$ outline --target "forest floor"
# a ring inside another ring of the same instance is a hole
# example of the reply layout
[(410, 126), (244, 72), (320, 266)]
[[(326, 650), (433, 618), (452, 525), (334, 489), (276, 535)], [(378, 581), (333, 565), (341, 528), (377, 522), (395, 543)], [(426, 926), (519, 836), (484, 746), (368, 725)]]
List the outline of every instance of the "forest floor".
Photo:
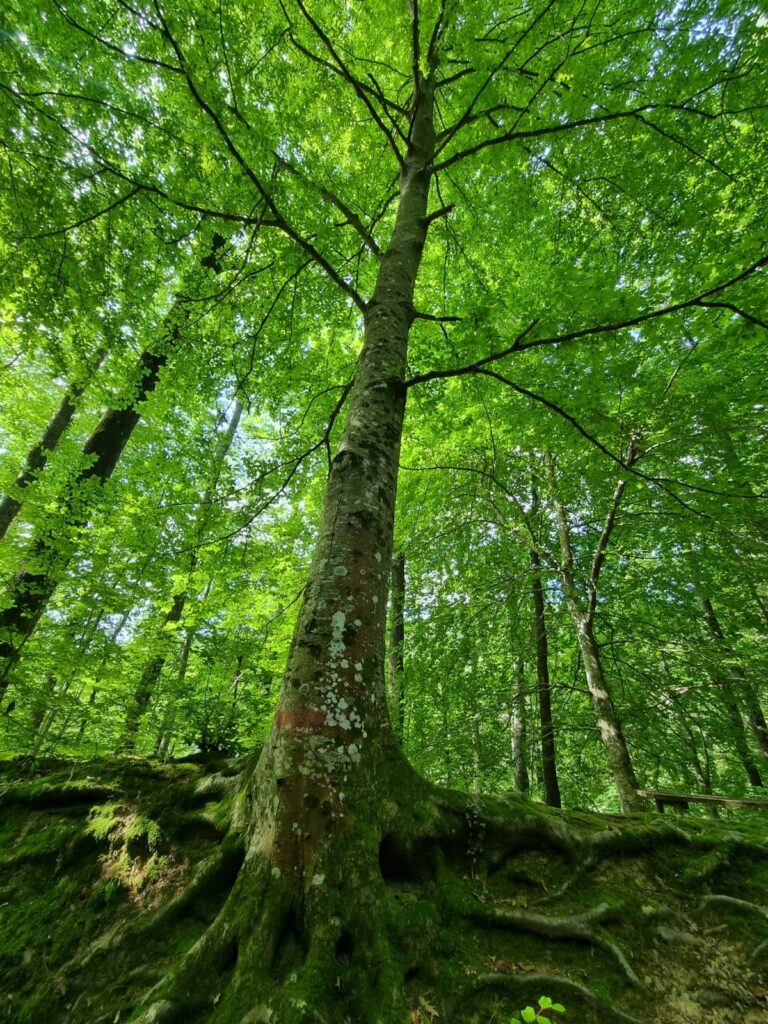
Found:
[[(454, 793), (449, 796), (468, 822), (467, 841), (448, 852), (440, 878), (412, 871), (394, 850), (382, 850), (381, 870), (391, 896), (428, 938), (428, 954), (404, 982), (402, 1019), (413, 1024), (505, 1024), (520, 1007), (544, 994), (565, 1004), (573, 1022), (641, 1021), (659, 1024), (764, 1024), (768, 1019), (768, 819), (762, 813), (732, 812), (727, 820), (645, 815), (630, 818), (553, 810), (516, 798), (496, 799)], [(241, 764), (193, 760), (170, 763), (117, 759), (87, 762), (0, 762), (0, 1020), (23, 1024), (125, 1024), (137, 1016), (149, 990), (204, 933), (224, 903), (242, 861), (242, 847), (230, 841), (228, 803)], [(488, 807), (513, 830), (516, 819), (526, 839), (501, 851), (485, 812)], [(584, 856), (575, 858), (548, 840), (560, 830), (584, 839)], [(193, 1021), (216, 1021), (216, 993), (207, 1010)], [(222, 966), (221, 986), (227, 986), (227, 965)]]

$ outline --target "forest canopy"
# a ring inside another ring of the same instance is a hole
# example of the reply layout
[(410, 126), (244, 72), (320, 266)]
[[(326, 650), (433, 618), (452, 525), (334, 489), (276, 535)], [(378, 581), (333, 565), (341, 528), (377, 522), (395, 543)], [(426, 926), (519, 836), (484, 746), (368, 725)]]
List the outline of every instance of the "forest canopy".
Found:
[[(439, 882), (446, 865), (472, 880), (486, 853), (537, 832), (592, 865), (615, 851), (613, 841), (558, 831), (559, 816), (513, 822), (536, 807), (650, 816), (650, 790), (759, 800), (768, 780), (768, 486), (767, 433), (768, 18), (753, 1), (560, 0), (461, 4), (451, 0), (9, 1), (0, 17), (0, 224), (0, 756), (17, 772), (100, 763), (99, 771), (156, 771), (229, 800), (222, 885), (234, 894), (151, 993), (129, 999), (135, 1021), (416, 1021), (433, 1017), (403, 1000), (405, 926), (386, 901), (382, 883)], [(334, 992), (329, 972), (357, 963), (362, 933), (386, 970)], [(592, 936), (585, 909), (572, 906), (544, 935)], [(235, 945), (237, 966), (223, 998), (207, 974)], [(639, 981), (616, 943), (600, 939), (624, 983)], [(352, 912), (344, 895), (345, 869), (367, 894)], [(230, 767), (192, 780), (193, 759)], [(49, 1020), (34, 1000), (17, 1020)]]

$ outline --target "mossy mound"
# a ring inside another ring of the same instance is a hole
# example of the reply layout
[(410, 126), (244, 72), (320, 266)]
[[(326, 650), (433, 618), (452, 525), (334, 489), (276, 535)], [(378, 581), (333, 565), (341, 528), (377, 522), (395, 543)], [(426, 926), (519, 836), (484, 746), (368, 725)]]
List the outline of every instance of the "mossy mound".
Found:
[[(420, 950), (405, 974), (402, 1021), (504, 1024), (523, 1005), (544, 994), (565, 1003), (573, 1021), (653, 1020), (662, 1024), (762, 1024), (768, 1016), (768, 821), (758, 814), (734, 811), (729, 821), (614, 817), (552, 810), (522, 801), (441, 793), (441, 824), (406, 849), (387, 839), (381, 843), (380, 864), (403, 949)], [(159, 763), (127, 759), (81, 763), (0, 764), (0, 1019), (20, 1024), (123, 1024), (141, 1015), (146, 995), (204, 935), (225, 902), (242, 862), (243, 850), (231, 832), (241, 764), (218, 761)], [(216, 1021), (217, 991), (190, 1022)], [(338, 972), (354, 969), (343, 948), (337, 949)]]

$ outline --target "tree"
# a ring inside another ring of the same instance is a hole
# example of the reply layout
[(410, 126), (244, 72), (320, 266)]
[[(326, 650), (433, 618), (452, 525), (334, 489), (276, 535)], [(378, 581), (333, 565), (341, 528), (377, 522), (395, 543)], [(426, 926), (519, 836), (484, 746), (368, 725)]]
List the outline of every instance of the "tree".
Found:
[[(450, 3), (413, 3), (410, 9), (266, 4), (257, 20), (250, 9), (153, 3), (144, 7), (115, 3), (105, 29), (101, 10), (53, 6), (44, 18), (18, 9), (11, 73), (2, 88), (21, 161), (28, 139), (40, 137), (59, 174), (38, 208), (21, 188), (24, 233), (61, 240), (115, 216), (178, 246), (220, 225), (237, 265), (221, 289), (237, 308), (232, 333), (255, 369), (257, 345), (272, 314), (280, 328), (292, 319), (280, 305), (297, 280), (304, 293), (302, 334), (282, 361), (304, 371), (314, 343), (323, 342), (340, 391), (315, 450), (329, 452), (328, 479), (277, 708), (263, 747), (242, 772), (231, 841), (242, 861), (232, 891), (207, 932), (146, 997), (142, 1022), (183, 1020), (214, 1005), (216, 1021), (404, 1020), (402, 985), (423, 951), (386, 887), (393, 878), (440, 878), (447, 852), (490, 834), (501, 859), (528, 837), (591, 862), (615, 847), (610, 839), (582, 840), (555, 818), (478, 799), (469, 814), (463, 795), (437, 789), (413, 771), (396, 740), (386, 704), (386, 613), (406, 398), (428, 405), (478, 379), (503, 404), (518, 396), (544, 407), (625, 473), (638, 474), (664, 501), (683, 507), (702, 484), (613, 450), (573, 409), (600, 388), (580, 388), (572, 406), (560, 398), (587, 365), (642, 358), (669, 371), (688, 331), (733, 339), (763, 328), (758, 291), (767, 257), (757, 242), (764, 201), (760, 47), (766, 34), (746, 4), (713, 13), (702, 4), (648, 11), (641, 3), (476, 6), (460, 14)], [(543, 922), (536, 913), (498, 915), (462, 909), (461, 913), (547, 935), (569, 934), (607, 949), (631, 981), (635, 975), (616, 944), (594, 931), (606, 909)], [(274, 263), (283, 281), (261, 293), (252, 280)], [(636, 807), (631, 769), (620, 779), (625, 809)], [(271, 358), (268, 348), (256, 379), (269, 399)], [(634, 848), (653, 843), (656, 832), (638, 827)], [(224, 993), (218, 991), (222, 967), (233, 969)]]

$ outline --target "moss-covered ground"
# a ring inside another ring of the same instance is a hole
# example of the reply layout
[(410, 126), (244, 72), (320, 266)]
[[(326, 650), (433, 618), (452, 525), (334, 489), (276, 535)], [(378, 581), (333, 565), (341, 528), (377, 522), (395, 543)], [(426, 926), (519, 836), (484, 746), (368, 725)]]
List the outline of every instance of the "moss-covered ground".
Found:
[[(406, 975), (403, 992), (404, 1021), (504, 1024), (522, 1004), (548, 994), (566, 1004), (572, 1021), (642, 1020), (668, 1024), (764, 1024), (768, 1019), (768, 818), (758, 812), (732, 812), (727, 820), (644, 816), (629, 819), (547, 809), (518, 800), (479, 801), (452, 793), (457, 809), (465, 801), (466, 833), (457, 833), (439, 852), (424, 846), (425, 869), (420, 871), (418, 847), (405, 855), (382, 844), (381, 869), (402, 931), (423, 937), (424, 954)], [(221, 781), (236, 778), (237, 765), (204, 761), (166, 764), (125, 759), (74, 764), (10, 762), (0, 765), (0, 1019), (20, 1024), (125, 1024), (135, 1016), (146, 993), (203, 934), (225, 901), (241, 860), (227, 853), (227, 831), (234, 789)], [(567, 843), (552, 841), (559, 834), (582, 838), (583, 856)], [(215, 1020), (216, 993), (195, 1020)], [(345, 969), (343, 949), (338, 950), (340, 972)]]

